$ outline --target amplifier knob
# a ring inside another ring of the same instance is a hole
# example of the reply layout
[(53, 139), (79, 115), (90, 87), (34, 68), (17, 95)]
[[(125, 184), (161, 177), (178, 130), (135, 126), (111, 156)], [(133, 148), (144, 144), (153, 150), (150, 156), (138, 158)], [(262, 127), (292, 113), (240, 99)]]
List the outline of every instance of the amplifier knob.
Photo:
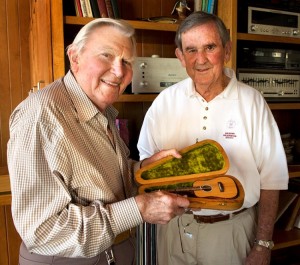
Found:
[(142, 62), (140, 65), (141, 70), (142, 69), (145, 69), (147, 67), (147, 63), (146, 62)]
[(140, 84), (141, 87), (145, 87), (148, 86), (148, 82), (144, 81), (141, 81)]
[(299, 34), (299, 30), (293, 30), (292, 34), (294, 35), (298, 35)]
[(256, 31), (256, 26), (255, 25), (251, 25), (250, 30), (252, 31)]

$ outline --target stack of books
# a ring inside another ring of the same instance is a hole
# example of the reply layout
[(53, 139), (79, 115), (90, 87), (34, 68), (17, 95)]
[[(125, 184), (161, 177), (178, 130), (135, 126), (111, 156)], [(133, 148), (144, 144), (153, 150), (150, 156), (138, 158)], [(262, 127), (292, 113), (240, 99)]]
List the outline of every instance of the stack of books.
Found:
[(76, 16), (84, 17), (99, 18), (103, 18), (107, 17), (112, 18), (116, 18), (116, 19), (120, 18), (120, 14), (118, 4), (118, 0), (74, 0), (75, 10), (76, 12)]
[(216, 14), (217, 12), (217, 0), (194, 0), (194, 11), (204, 11), (209, 13)]

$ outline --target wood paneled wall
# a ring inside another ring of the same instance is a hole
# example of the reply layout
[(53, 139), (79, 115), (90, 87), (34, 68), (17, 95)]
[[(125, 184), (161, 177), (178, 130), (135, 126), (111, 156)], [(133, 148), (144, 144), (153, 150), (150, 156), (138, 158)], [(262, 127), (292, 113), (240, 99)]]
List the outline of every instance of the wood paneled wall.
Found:
[(0, 61), (0, 166), (6, 166), (7, 162), (6, 154), (7, 148), (7, 144), (9, 137), (9, 129), (8, 127), (9, 117), (12, 111), (28, 94), (30, 87), (29, 41), (30, 9), (30, 0), (1, 0), (0, 11), (0, 34), (1, 38)]
[[(9, 139), (9, 118), (12, 111), (28, 94), (30, 86), (29, 41), (30, 17), (30, 0), (1, 0), (0, 11), (0, 34), (1, 38), (0, 61), (0, 168), (5, 168), (7, 164), (7, 143)], [(18, 265), (18, 258), (19, 248), (21, 240), (14, 227), (11, 214), (10, 205), (1, 205), (0, 208), (0, 265)]]

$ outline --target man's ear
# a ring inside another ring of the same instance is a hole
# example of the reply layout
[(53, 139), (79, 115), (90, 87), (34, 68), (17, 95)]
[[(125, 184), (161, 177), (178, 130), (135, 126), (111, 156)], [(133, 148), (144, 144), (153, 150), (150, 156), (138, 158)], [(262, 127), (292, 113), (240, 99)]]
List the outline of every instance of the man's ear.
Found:
[(78, 57), (77, 53), (73, 50), (69, 50), (68, 52), (68, 56), (70, 63), (70, 64), (72, 71), (76, 72), (78, 68)]
[(178, 48), (175, 49), (175, 53), (176, 57), (180, 60), (182, 66), (185, 67), (186, 67), (185, 61), (184, 58), (182, 51)]
[(231, 57), (231, 51), (232, 45), (231, 41), (228, 41), (225, 46), (225, 55), (224, 59), (225, 63), (228, 63)]

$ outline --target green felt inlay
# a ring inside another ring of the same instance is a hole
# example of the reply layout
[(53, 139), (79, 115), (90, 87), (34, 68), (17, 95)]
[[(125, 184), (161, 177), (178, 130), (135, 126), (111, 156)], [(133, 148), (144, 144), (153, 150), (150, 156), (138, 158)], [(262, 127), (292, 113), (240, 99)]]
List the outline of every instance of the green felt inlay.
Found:
[(175, 176), (192, 175), (190, 174), (204, 173), (221, 170), (224, 166), (225, 162), (223, 155), (215, 145), (207, 143), (189, 151), (183, 154), (181, 159), (174, 158), (160, 165), (154, 167), (146, 171), (142, 172), (141, 177), (145, 180), (155, 179)]

